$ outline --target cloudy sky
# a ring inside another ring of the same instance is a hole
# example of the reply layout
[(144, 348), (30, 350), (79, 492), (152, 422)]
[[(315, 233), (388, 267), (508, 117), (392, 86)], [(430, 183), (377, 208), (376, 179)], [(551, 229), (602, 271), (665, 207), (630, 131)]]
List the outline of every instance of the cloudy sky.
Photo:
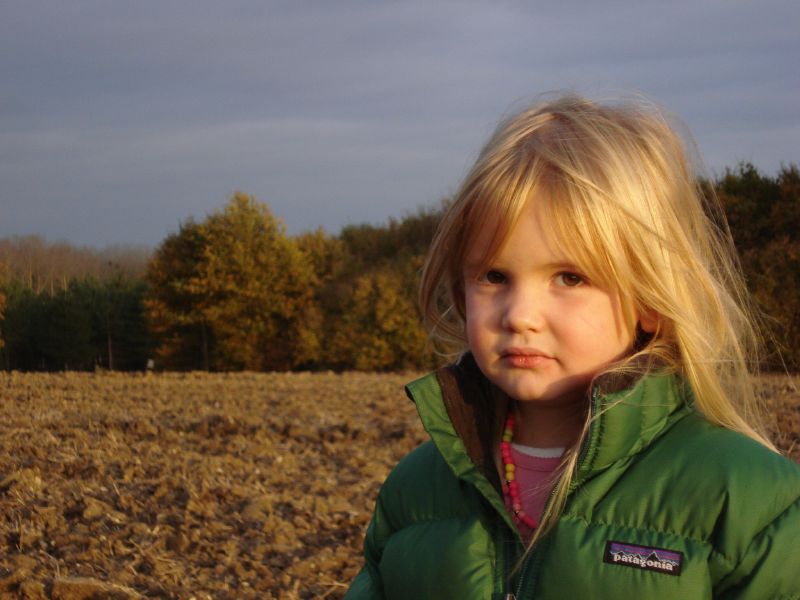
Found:
[(681, 117), (693, 133), (712, 175), (745, 160), (773, 175), (782, 164), (800, 162), (800, 3), (796, 0), (705, 0), (501, 1), (273, 1), (239, 2), (0, 0), (0, 237), (35, 233), (81, 245), (140, 244), (155, 246), (189, 216), (198, 219), (222, 206), (236, 189), (267, 202), (292, 234), (321, 226), (335, 234), (342, 225), (400, 217), (452, 193), (499, 118), (545, 91), (570, 89), (597, 98), (643, 94)]

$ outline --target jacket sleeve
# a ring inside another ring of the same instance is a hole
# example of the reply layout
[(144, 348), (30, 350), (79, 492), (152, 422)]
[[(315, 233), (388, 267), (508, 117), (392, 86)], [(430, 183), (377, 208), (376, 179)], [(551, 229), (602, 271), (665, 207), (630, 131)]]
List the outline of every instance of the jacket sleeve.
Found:
[(345, 600), (376, 600), (384, 598), (380, 573), (378, 566), (380, 561), (380, 553), (375, 544), (374, 538), (375, 518), (373, 515), (373, 520), (370, 525), (367, 532), (364, 545), (365, 564), (352, 583), (345, 597)]
[[(365, 564), (353, 582), (346, 596), (346, 600), (386, 600), (386, 579), (395, 583), (407, 575), (414, 568), (396, 556), (387, 556), (387, 552), (392, 553), (391, 540), (401, 531), (415, 523), (412, 514), (433, 513), (432, 496), (429, 483), (442, 479), (441, 471), (446, 468), (450, 472), (433, 443), (428, 441), (404, 457), (391, 472), (380, 489), (371, 521), (367, 530), (364, 545)], [(390, 591), (394, 597), (402, 596), (395, 586)], [(420, 509), (421, 505), (427, 506), (426, 510)], [(403, 551), (413, 551), (404, 546)], [(428, 502), (421, 502), (420, 497)]]
[(756, 535), (741, 558), (728, 575), (723, 579), (715, 592), (715, 596), (725, 600), (800, 600), (800, 552), (798, 544), (800, 537), (800, 497), (766, 527)]
[(381, 558), (385, 544), (391, 534), (392, 530), (389, 524), (390, 520), (384, 498), (392, 481), (392, 473), (379, 491), (374, 512), (365, 537), (364, 546), (364, 566), (353, 581), (346, 595), (344, 600), (383, 600), (385, 597), (380, 569)]

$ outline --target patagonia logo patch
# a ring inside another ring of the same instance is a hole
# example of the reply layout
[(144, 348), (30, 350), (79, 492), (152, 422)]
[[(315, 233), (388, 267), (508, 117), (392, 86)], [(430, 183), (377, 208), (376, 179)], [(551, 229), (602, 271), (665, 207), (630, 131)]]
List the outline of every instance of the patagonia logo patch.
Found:
[(641, 546), (615, 541), (608, 541), (605, 549), (604, 562), (612, 564), (657, 572), (672, 575), (679, 575), (681, 571), (683, 556), (681, 552), (659, 548)]

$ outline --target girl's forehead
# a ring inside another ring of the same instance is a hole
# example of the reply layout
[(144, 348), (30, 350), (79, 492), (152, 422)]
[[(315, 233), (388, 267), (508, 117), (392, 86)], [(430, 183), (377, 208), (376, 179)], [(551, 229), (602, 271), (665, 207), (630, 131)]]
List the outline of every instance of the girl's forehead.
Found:
[(465, 249), (463, 261), (468, 266), (485, 266), (502, 254), (517, 254), (534, 253), (546, 256), (548, 262), (563, 264), (577, 264), (576, 246), (579, 242), (574, 239), (569, 244), (558, 232), (560, 228), (556, 227), (552, 216), (544, 203), (527, 202), (513, 221), (509, 216), (495, 216), (474, 229)]

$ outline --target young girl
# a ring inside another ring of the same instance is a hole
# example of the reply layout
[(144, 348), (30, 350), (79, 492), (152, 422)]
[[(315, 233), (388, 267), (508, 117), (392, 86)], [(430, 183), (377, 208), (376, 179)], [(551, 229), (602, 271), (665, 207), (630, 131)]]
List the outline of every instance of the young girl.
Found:
[(757, 338), (724, 218), (699, 189), (678, 137), (656, 112), (637, 106), (601, 106), (576, 97), (564, 97), (526, 110), (502, 124), (482, 152), (440, 225), (422, 276), (421, 303), (434, 336), (465, 351), (456, 363), (406, 387), (432, 440), (402, 459), (381, 490), (365, 542), (366, 565), (353, 583), (347, 598), (432, 599), (552, 598), (565, 599), (800, 598), (800, 467), (777, 454), (760, 421), (751, 375)]

